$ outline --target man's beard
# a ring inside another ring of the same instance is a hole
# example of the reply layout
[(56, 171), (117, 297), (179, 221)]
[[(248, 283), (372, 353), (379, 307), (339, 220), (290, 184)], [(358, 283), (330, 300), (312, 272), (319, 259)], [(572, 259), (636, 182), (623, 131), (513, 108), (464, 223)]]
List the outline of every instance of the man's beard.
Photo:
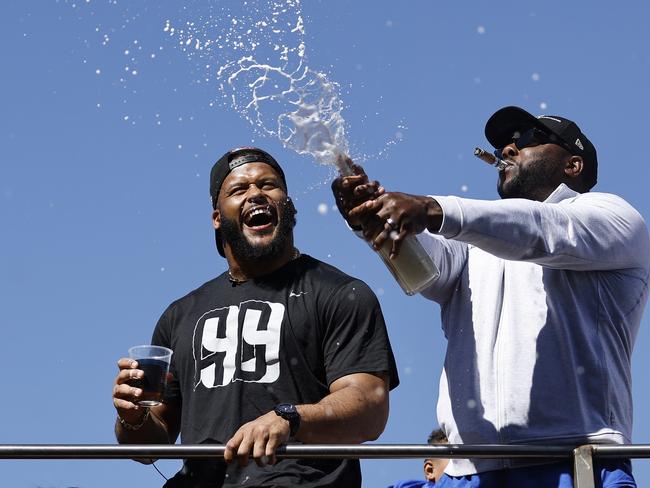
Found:
[(295, 209), (289, 198), (282, 206), (278, 213), (278, 223), (273, 240), (267, 244), (257, 245), (250, 243), (241, 230), (235, 220), (225, 218), (222, 213), (220, 232), (222, 240), (228, 243), (234, 256), (239, 260), (251, 262), (252, 261), (270, 259), (280, 256), (286, 249), (286, 247), (292, 235), (293, 228), (296, 224)]
[(510, 180), (503, 183), (499, 181), (497, 188), (499, 194), (502, 199), (511, 198), (516, 198), (535, 199), (537, 195), (542, 194), (547, 190), (553, 191), (555, 187), (549, 188), (557, 178), (557, 166), (551, 158), (545, 157), (539, 157), (525, 167), (518, 166), (517, 173)]

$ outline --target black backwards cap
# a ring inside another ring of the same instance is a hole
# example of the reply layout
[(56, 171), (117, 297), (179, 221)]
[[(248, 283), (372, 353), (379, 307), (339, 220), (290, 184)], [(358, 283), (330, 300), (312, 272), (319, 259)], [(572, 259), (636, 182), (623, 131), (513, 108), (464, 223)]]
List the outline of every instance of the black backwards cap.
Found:
[[(261, 149), (253, 147), (239, 147), (226, 152), (213, 166), (210, 175), (210, 193), (212, 200), (213, 208), (216, 208), (219, 194), (222, 184), (230, 172), (236, 168), (245, 164), (253, 162), (267, 164), (273, 168), (279, 174), (286, 189), (287, 185), (284, 173), (278, 162), (268, 153)], [(225, 258), (225, 255), (219, 231), (215, 229), (215, 238), (218, 251), (221, 256)]]
[(595, 147), (582, 132), (575, 122), (560, 116), (552, 115), (541, 115), (536, 117), (521, 108), (514, 106), (508, 106), (497, 111), (488, 120), (485, 127), (485, 135), (490, 144), (497, 149), (501, 149), (512, 142), (512, 137), (515, 131), (523, 132), (531, 128), (537, 128), (547, 133), (553, 134), (563, 142), (565, 147), (571, 154), (581, 156), (585, 164), (584, 174), (586, 186), (590, 188), (596, 184), (597, 176), (597, 156)]

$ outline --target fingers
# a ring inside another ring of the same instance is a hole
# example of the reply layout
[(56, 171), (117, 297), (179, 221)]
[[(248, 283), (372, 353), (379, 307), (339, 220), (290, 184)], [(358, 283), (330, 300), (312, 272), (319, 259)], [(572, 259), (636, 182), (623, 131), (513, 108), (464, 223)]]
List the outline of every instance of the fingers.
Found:
[(287, 421), (277, 416), (273, 411), (263, 416), (242, 426), (226, 444), (224, 454), (224, 460), (230, 464), (236, 457), (240, 466), (247, 466), (251, 454), (257, 465), (275, 464), (276, 460), (275, 452), (280, 445), (289, 439), (289, 426)]
[(270, 438), (266, 445), (264, 456), (268, 464), (273, 465), (278, 461), (275, 454), (278, 447), (281, 445), (280, 438), (276, 436)]
[(131, 386), (137, 389), (139, 389), (140, 380), (144, 377), (144, 372), (137, 368), (137, 361), (131, 361), (131, 366), (127, 368), (120, 370), (115, 380), (115, 386), (127, 385)]
[(363, 169), (360, 165), (354, 164), (350, 158), (340, 154), (338, 164), (340, 168), (349, 168), (352, 174), (336, 178), (331, 185), (337, 207), (339, 211), (347, 221), (349, 225), (355, 228), (365, 227), (367, 223), (364, 218), (352, 215), (351, 211), (366, 201), (374, 199), (384, 194), (386, 190), (376, 181), (369, 181), (368, 177)]
[(332, 183), (332, 190), (336, 201), (339, 206), (348, 209), (356, 205), (362, 201), (368, 199), (379, 185), (377, 182), (369, 182), (365, 175), (359, 175), (340, 178), (336, 178)]
[(137, 368), (138, 364), (136, 360), (129, 358), (120, 358), (117, 362), (117, 366), (120, 371), (126, 369), (132, 369)]
[(340, 213), (352, 227), (358, 227), (365, 226), (364, 219), (355, 216), (350, 212), (363, 203), (371, 200), (382, 194), (383, 189), (378, 182), (368, 182), (365, 176), (353, 176), (342, 179), (338, 187), (336, 181), (332, 186), (337, 207)]
[(399, 253), (405, 238), (410, 233), (406, 229), (402, 229), (400, 232), (392, 231), (396, 234), (392, 240), (392, 245), (391, 252), (389, 258), (391, 259), (395, 259)]
[(402, 226), (392, 221), (392, 219), (388, 218), (382, 231), (375, 238), (372, 242), (373, 248), (377, 251), (385, 246), (389, 246), (388, 257), (392, 260), (397, 258), (406, 238), (410, 233), (406, 225)]
[[(398, 238), (399, 234), (399, 225), (393, 221), (389, 218), (384, 222), (380, 232), (375, 236), (371, 243), (374, 249), (378, 251), (385, 245), (386, 241), (393, 241)], [(392, 245), (391, 248), (390, 255), (392, 255), (394, 248)]]
[(381, 219), (373, 217), (373, 218), (366, 219), (363, 227), (362, 232), (364, 239), (368, 242), (372, 242), (384, 229), (385, 223)]
[[(267, 451), (267, 447), (269, 442), (269, 433), (262, 434), (264, 435), (256, 437), (254, 441), (252, 453), (255, 460), (258, 466), (265, 466), (268, 461)], [(274, 450), (270, 452), (273, 454)]]
[(134, 410), (140, 409), (137, 403), (143, 393), (142, 389), (123, 383), (124, 384), (115, 384), (113, 388), (113, 402), (115, 407), (119, 409)]
[(239, 466), (243, 467), (247, 465), (249, 461), (249, 454), (254, 443), (254, 439), (249, 435), (245, 435), (242, 440), (238, 447), (236, 452)]
[[(121, 412), (126, 411), (138, 411), (142, 409), (137, 403), (139, 396), (139, 394), (124, 393), (118, 392), (113, 395), (113, 403), (115, 408)], [(120, 416), (124, 417), (123, 415)]]
[(363, 174), (358, 175), (344, 176), (340, 176), (334, 179), (331, 186), (334, 191), (338, 191), (347, 190), (351, 189), (359, 185), (367, 183), (368, 181), (367, 175)]
[(136, 366), (135, 366), (120, 370), (116, 378), (116, 383), (119, 384), (126, 383), (132, 380), (140, 379), (144, 376), (144, 372), (137, 368), (137, 362), (133, 361)]
[(386, 251), (390, 259), (395, 259), (399, 253), (405, 238), (410, 233), (408, 224), (402, 224), (389, 216), (385, 216), (385, 208), (376, 212), (376, 217), (372, 223), (364, 227), (363, 232), (364, 237), (372, 246), (375, 251), (379, 251), (385, 246), (390, 246)]
[(380, 199), (373, 200), (369, 200), (360, 204), (353, 208), (349, 212), (349, 218), (361, 219), (370, 215), (375, 214), (378, 210), (382, 208), (382, 204)]
[(380, 186), (379, 182), (375, 181), (366, 183), (355, 186), (352, 190), (353, 195), (357, 198), (360, 199), (375, 198), (384, 192), (384, 188)]
[(137, 403), (142, 394), (142, 389), (138, 387), (137, 381), (144, 377), (144, 371), (137, 369), (138, 363), (132, 359), (126, 358), (121, 358), (117, 364), (120, 370), (114, 382), (112, 394), (113, 398), (113, 403), (116, 408), (121, 411), (139, 410), (140, 408)]
[(261, 465), (264, 449), (260, 449), (259, 444), (262, 440), (254, 435), (250, 427), (251, 422), (241, 427), (231, 439), (226, 444), (224, 454), (224, 459), (227, 463), (231, 463), (236, 457), (238, 461), (239, 466), (243, 467), (248, 464), (251, 451), (258, 465)]
[(369, 182), (367, 175), (363, 174), (347, 176), (341, 179), (341, 187), (345, 189), (352, 189), (357, 186), (365, 184)]
[(430, 198), (396, 192), (387, 192), (381, 187), (377, 187), (377, 192), (373, 198), (358, 205), (349, 211), (350, 220), (354, 220), (362, 223), (364, 238), (372, 245), (375, 250), (380, 250), (389, 239), (393, 243), (387, 253), (394, 259), (399, 253), (408, 234), (419, 234), (430, 226), (436, 228), (436, 224), (429, 221), (430, 216), (441, 219), (443, 214), (430, 205), (436, 202)]
[(230, 440), (226, 444), (224, 454), (224, 459), (227, 463), (231, 463), (233, 461), (235, 454), (243, 440), (244, 435), (243, 435), (241, 427)]

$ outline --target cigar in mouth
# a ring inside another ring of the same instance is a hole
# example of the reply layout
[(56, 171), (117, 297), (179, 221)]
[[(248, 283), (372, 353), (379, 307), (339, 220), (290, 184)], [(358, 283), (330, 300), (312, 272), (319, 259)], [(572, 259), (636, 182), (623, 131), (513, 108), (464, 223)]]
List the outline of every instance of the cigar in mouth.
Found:
[(512, 162), (501, 159), (489, 152), (478, 147), (476, 147), (474, 151), (474, 155), (478, 158), (487, 163), (495, 167), (500, 171), (513, 164)]

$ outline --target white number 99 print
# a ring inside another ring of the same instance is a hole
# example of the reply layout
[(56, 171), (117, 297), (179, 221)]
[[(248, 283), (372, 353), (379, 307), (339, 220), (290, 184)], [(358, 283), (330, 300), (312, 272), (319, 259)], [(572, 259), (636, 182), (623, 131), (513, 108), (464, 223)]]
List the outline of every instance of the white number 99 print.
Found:
[(212, 310), (203, 315), (196, 324), (194, 332), (195, 388), (201, 385), (208, 388), (223, 387), (235, 381), (271, 383), (277, 380), (280, 374), (279, 353), (281, 329), (285, 308), (284, 304), (252, 300), (232, 306)]

